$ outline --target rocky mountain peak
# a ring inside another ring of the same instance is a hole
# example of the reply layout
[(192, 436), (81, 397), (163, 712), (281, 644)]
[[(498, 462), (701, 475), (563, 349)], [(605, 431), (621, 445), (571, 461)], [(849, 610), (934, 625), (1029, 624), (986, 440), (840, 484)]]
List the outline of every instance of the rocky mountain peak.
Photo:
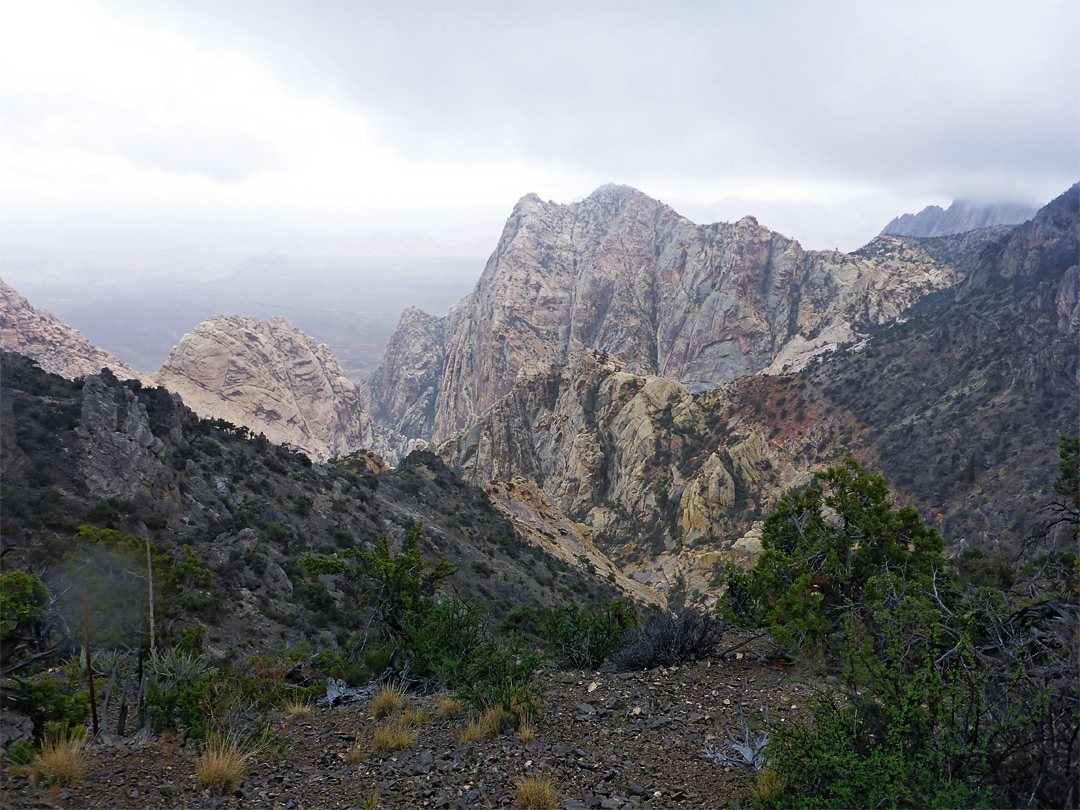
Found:
[(957, 199), (946, 210), (936, 205), (928, 206), (916, 214), (904, 214), (891, 221), (882, 231), (882, 235), (925, 237), (945, 236), (982, 228), (1020, 224), (1031, 218), (1036, 212), (1036, 206), (1019, 202), (981, 202)]
[(49, 311), (33, 307), (28, 300), (0, 279), (0, 348), (34, 359), (46, 371), (71, 379), (93, 375), (106, 368), (122, 379), (137, 379), (144, 383), (148, 380), (112, 354), (97, 347), (77, 330), (61, 322)]
[(789, 342), (799, 342), (786, 365), (809, 355), (800, 342), (814, 341), (813, 352), (887, 321), (926, 293), (955, 283), (960, 276), (952, 268), (907, 244), (884, 242), (862, 255), (804, 251), (798, 243), (746, 217), (734, 224), (695, 225), (666, 205), (628, 186), (604, 185), (579, 202), (563, 205), (526, 195), (515, 208), (473, 292), (438, 323), (428, 321), (414, 348), (407, 348), (419, 316), (405, 316), (371, 388), (372, 410), (407, 438), (438, 442), (469, 424), (521, 380), (565, 364), (586, 348), (619, 356), (632, 374), (667, 376), (698, 392), (769, 368)]
[(264, 322), (251, 317), (219, 316), (203, 322), (181, 340), (154, 379), (159, 384), (180, 395), (191, 409), (204, 418), (219, 418), (264, 434), (270, 441), (289, 444), (318, 460), (372, 446), (372, 425), (353, 383), (349, 381), (326, 345), (318, 343), (278, 315)]

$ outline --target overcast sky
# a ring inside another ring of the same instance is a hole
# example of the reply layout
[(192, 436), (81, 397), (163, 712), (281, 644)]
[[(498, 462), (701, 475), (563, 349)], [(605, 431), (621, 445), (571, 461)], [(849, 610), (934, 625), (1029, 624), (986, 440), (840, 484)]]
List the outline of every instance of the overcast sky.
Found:
[(189, 239), (272, 236), (315, 229), (360, 235), (389, 228), (474, 238), (497, 233), (514, 202), (528, 191), (565, 203), (606, 182), (630, 183), (655, 197), (703, 206), (731, 197), (770, 201), (808, 201), (855, 218), (891, 216), (958, 197), (1009, 197), (1043, 204), (1080, 178), (1080, 4), (1074, 0), (875, 2), (435, 2), (264, 2), (121, 0), (11, 1), (0, 8), (0, 237), (41, 246), (77, 237), (177, 245)]

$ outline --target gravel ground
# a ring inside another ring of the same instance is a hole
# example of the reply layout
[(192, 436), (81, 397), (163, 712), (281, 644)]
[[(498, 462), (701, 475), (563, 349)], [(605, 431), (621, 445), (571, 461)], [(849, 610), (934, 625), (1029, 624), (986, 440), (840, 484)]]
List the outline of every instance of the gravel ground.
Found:
[(529, 776), (552, 777), (561, 794), (561, 806), (567, 810), (585, 808), (660, 809), (728, 807), (753, 781), (752, 771), (717, 766), (704, 755), (711, 747), (727, 750), (728, 732), (740, 732), (740, 709), (751, 725), (763, 723), (767, 706), (773, 727), (805, 716), (815, 683), (781, 661), (748, 651), (673, 668), (628, 673), (540, 671), (543, 708), (533, 725), (534, 739), (524, 744), (514, 729), (493, 739), (460, 742), (468, 717), (446, 718), (434, 713), (434, 698), (413, 698), (414, 706), (433, 712), (418, 728), (414, 748), (389, 754), (372, 754), (356, 764), (346, 763), (346, 753), (372, 732), (376, 723), (367, 707), (317, 709), (306, 719), (277, 718), (272, 730), (282, 744), (265, 748), (253, 757), (247, 777), (233, 793), (215, 797), (197, 786), (194, 775), (198, 744), (167, 736), (140, 743), (127, 739), (98, 742), (89, 749), (87, 775), (80, 783), (68, 787), (35, 785), (9, 767), (2, 778), (4, 808), (277, 808), (288, 810), (365, 807), (375, 794), (378, 808), (488, 808), (513, 806), (515, 780)]

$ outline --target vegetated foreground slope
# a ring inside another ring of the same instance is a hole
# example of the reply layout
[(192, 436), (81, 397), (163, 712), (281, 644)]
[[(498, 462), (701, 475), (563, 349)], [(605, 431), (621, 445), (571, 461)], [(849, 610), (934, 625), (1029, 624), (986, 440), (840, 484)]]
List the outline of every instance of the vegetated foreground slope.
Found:
[[(600, 597), (610, 587), (518, 536), (510, 522), (493, 508), (486, 494), (463, 481), (432, 455), (417, 454), (390, 472), (378, 458), (361, 452), (324, 466), (225, 422), (200, 420), (164, 389), (121, 382), (108, 373), (73, 382), (45, 373), (24, 357), (3, 355), (0, 429), (4, 462), (0, 510), (5, 569), (38, 571), (54, 593), (64, 592), (72, 580), (63, 558), (81, 545), (74, 538), (81, 524), (145, 539), (179, 571), (190, 561), (168, 616), (157, 617), (174, 635), (199, 624), (209, 627), (209, 648), (261, 652), (305, 640), (333, 650), (364, 625), (358, 608), (332, 578), (308, 576), (297, 562), (305, 554), (329, 555), (346, 548), (368, 549), (385, 532), (394, 548), (411, 528), (423, 523), (422, 552), (459, 565), (452, 586), (489, 606), (497, 620), (515, 606)], [(138, 612), (141, 602), (122, 608)]]
[[(704, 756), (708, 750), (726, 747), (729, 733), (741, 734), (741, 716), (754, 725), (756, 739), (767, 710), (774, 727), (807, 717), (816, 684), (778, 658), (767, 659), (744, 648), (723, 658), (666, 669), (626, 673), (541, 670), (542, 709), (532, 724), (533, 739), (524, 743), (518, 730), (508, 730), (490, 739), (461, 740), (470, 718), (440, 716), (435, 698), (412, 697), (413, 707), (429, 715), (415, 730), (415, 743), (405, 750), (374, 754), (351, 764), (346, 758), (379, 724), (368, 706), (317, 708), (310, 715), (290, 720), (285, 712), (275, 712), (268, 731), (284, 744), (258, 750), (236, 795), (209, 797), (193, 780), (199, 743), (168, 735), (140, 744), (129, 740), (89, 749), (87, 776), (81, 783), (64, 788), (63, 806), (72, 810), (103, 805), (124, 810), (231, 807), (355, 808), (377, 795), (379, 808), (454, 808), (464, 810), (512, 805), (516, 782), (527, 777), (551, 779), (562, 807), (572, 810), (607, 806), (637, 810), (723, 806), (745, 793), (753, 783), (753, 771), (719, 767)], [(26, 790), (26, 780), (8, 774), (5, 808), (41, 807), (40, 791)]]

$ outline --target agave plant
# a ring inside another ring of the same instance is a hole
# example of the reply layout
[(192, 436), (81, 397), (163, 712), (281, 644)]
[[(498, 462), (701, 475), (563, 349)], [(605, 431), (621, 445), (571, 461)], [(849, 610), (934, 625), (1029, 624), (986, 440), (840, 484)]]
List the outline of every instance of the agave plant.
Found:
[(770, 739), (770, 733), (767, 729), (769, 718), (767, 705), (765, 713), (766, 730), (755, 736), (751, 732), (740, 705), (739, 709), (742, 734), (741, 741), (728, 731), (729, 742), (728, 747), (729, 751), (723, 751), (718, 748), (706, 749), (705, 758), (722, 767), (749, 767), (757, 771), (763, 770), (767, 763), (765, 751)]
[(154, 669), (159, 679), (174, 683), (193, 681), (209, 670), (210, 664), (202, 655), (184, 651), (174, 650), (164, 652), (158, 651), (154, 657)]

